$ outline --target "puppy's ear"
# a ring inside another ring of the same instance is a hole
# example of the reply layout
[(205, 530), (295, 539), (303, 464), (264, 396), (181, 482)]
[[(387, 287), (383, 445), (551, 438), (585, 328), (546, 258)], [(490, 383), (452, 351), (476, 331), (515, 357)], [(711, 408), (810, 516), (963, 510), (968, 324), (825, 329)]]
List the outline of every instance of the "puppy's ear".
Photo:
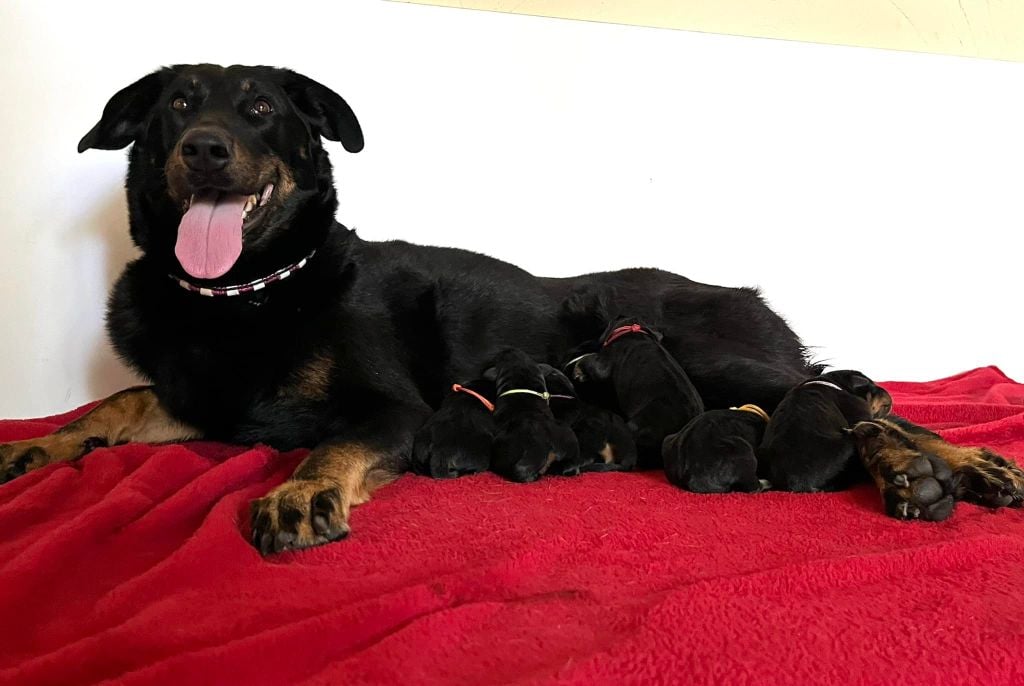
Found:
[(301, 74), (285, 70), (287, 75), (284, 89), (292, 102), (301, 115), (311, 126), (313, 133), (327, 139), (341, 142), (346, 151), (354, 153), (361, 151), (364, 146), (364, 140), (360, 125), (354, 113), (347, 103), (336, 93), (327, 87)]
[(611, 375), (611, 365), (605, 357), (599, 354), (585, 357), (578, 362), (573, 373), (573, 380), (580, 383), (597, 382), (605, 381), (609, 379)]
[(495, 382), (497, 378), (497, 367), (489, 367), (482, 372), (481, 378), (487, 381)]
[(81, 140), (78, 145), (79, 154), (90, 148), (109, 150), (122, 149), (136, 141), (144, 131), (150, 115), (163, 89), (173, 74), (171, 69), (162, 69), (140, 79), (119, 91), (109, 100), (104, 109), (101, 119)]
[(859, 372), (851, 372), (848, 381), (849, 388), (852, 393), (867, 400), (870, 394), (877, 392), (881, 390), (870, 378)]

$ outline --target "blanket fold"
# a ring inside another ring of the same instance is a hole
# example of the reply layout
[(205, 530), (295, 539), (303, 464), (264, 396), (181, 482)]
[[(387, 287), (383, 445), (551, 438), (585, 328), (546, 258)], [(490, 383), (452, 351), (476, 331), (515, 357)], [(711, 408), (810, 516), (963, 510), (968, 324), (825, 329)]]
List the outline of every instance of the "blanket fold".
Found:
[[(595, 473), (520, 485), (486, 474), (441, 482), (407, 474), (352, 512), (352, 537), (340, 543), (264, 559), (248, 544), (248, 503), (288, 477), (306, 452), (196, 442), (161, 446), (135, 444), (97, 450), (78, 463), (49, 466), (0, 487), (0, 684), (81, 684), (288, 683), (339, 684), (409, 683), (642, 684), (974, 683), (1020, 685), (1024, 674), (1024, 511), (991, 511), (962, 502), (944, 523), (900, 522), (883, 516), (878, 493), (868, 485), (833, 494), (696, 495), (673, 488), (660, 473)], [(898, 413), (959, 443), (988, 446), (1008, 457), (1024, 459), (1024, 387), (990, 366), (928, 383), (886, 382)], [(0, 442), (44, 434), (81, 414), (81, 410), (33, 421), (0, 421)]]

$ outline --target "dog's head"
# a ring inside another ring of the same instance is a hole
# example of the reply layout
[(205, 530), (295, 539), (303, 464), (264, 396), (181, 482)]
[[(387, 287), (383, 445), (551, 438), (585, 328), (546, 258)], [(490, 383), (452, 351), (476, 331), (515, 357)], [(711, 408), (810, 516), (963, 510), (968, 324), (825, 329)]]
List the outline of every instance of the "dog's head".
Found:
[(332, 224), (336, 201), (330, 165), (320, 139), (339, 141), (351, 153), (363, 149), (363, 135), (354, 113), (340, 96), (310, 78), (288, 70), (261, 66), (222, 66), (208, 65), (182, 65), (160, 69), (117, 92), (106, 105), (100, 120), (82, 139), (77, 149), (118, 149), (132, 145), (127, 183), (132, 236), (141, 249), (199, 279), (216, 279), (235, 269), (232, 275), (299, 258), (319, 244)]
[(892, 408), (892, 400), (890, 394), (861, 372), (853, 370), (838, 370), (822, 374), (815, 378), (836, 384), (848, 392), (865, 400), (868, 404), (872, 417), (879, 418), (888, 415)]
[(521, 350), (513, 348), (508, 348), (498, 353), (493, 359), (491, 364), (483, 374), (484, 378), (495, 382), (496, 391), (499, 396), (511, 389), (526, 389), (541, 393), (547, 390), (543, 372), (540, 365), (536, 362), (526, 353)]

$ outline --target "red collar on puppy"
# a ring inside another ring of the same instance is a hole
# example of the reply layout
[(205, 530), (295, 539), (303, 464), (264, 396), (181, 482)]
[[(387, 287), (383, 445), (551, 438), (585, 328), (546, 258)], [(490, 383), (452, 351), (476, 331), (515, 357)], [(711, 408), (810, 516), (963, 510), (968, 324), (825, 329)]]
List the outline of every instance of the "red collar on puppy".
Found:
[(642, 333), (646, 335), (650, 335), (650, 332), (645, 329), (641, 324), (630, 324), (613, 329), (604, 342), (602, 347), (606, 347), (616, 340), (626, 335), (637, 333)]
[(457, 392), (462, 392), (472, 396), (479, 400), (490, 412), (493, 412), (495, 408), (494, 404), (482, 395), (457, 383), (452, 385), (452, 391)]

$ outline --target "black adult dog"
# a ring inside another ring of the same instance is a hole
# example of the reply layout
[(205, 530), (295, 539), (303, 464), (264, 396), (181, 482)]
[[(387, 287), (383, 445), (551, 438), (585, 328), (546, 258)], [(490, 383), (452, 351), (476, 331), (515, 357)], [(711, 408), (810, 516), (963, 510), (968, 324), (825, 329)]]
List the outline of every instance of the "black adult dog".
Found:
[(555, 364), (580, 340), (560, 316), (562, 303), (576, 288), (614, 288), (612, 311), (633, 313), (664, 333), (663, 344), (685, 369), (710, 409), (752, 402), (771, 411), (791, 386), (821, 370), (809, 364), (798, 338), (753, 289), (715, 287), (654, 269), (635, 269), (570, 278), (538, 278), (509, 264), (461, 250), (366, 242), (334, 220), (337, 199), (323, 139), (338, 141), (351, 153), (363, 148), (361, 125), (345, 101), (326, 86), (292, 71), (266, 67), (183, 65), (159, 70), (115, 93), (78, 150), (131, 148), (127, 181), (131, 236), (144, 254), (125, 268), (109, 299), (108, 330), (118, 354), (153, 384), (116, 393), (82, 418), (50, 436), (0, 446), (0, 473), (5, 480), (54, 462), (78, 458), (94, 446), (132, 441), (165, 442), (204, 438), (313, 448), (293, 477), (253, 504), (253, 542), (264, 552), (312, 546), (347, 536), (349, 510), (406, 468), (414, 434), (456, 380), (472, 378), (499, 349), (512, 345)]

